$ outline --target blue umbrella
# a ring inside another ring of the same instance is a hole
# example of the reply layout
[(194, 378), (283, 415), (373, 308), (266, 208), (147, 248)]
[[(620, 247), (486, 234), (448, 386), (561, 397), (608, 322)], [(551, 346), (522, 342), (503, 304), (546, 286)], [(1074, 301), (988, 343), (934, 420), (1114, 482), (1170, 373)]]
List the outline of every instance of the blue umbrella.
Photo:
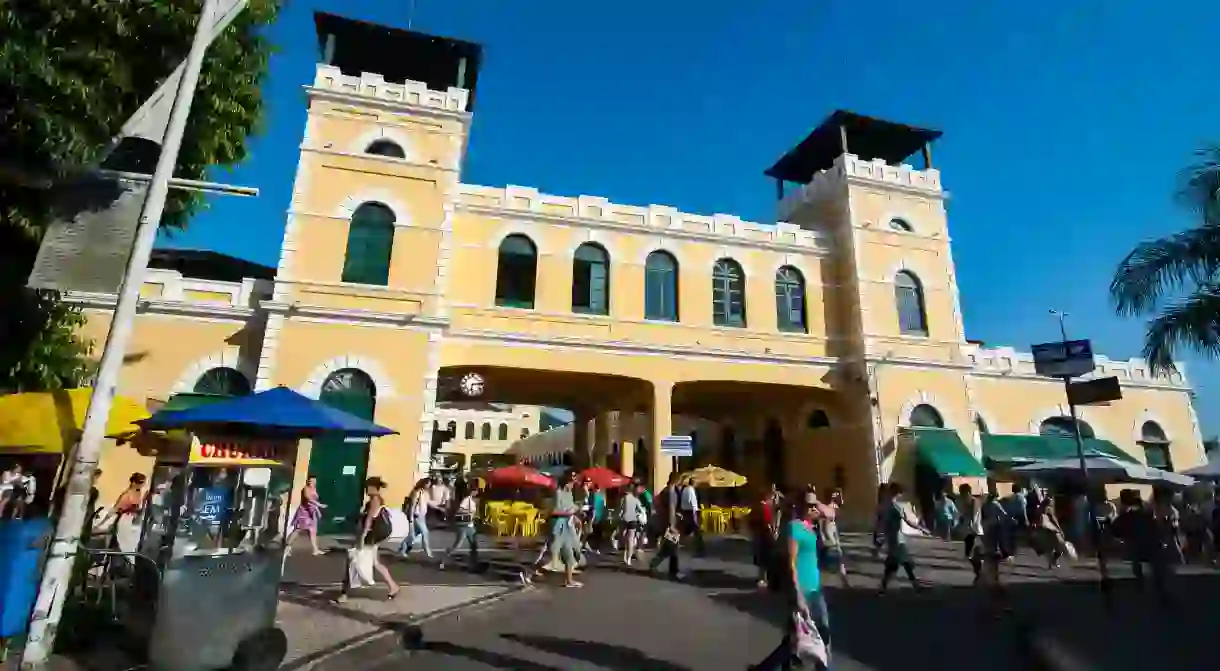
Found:
[(232, 429), (289, 437), (307, 437), (324, 434), (335, 434), (351, 437), (373, 437), (393, 434), (397, 432), (304, 396), (285, 387), (279, 387), (259, 393), (180, 410), (162, 411), (136, 423), (143, 428), (153, 430), (210, 428), (215, 429)]

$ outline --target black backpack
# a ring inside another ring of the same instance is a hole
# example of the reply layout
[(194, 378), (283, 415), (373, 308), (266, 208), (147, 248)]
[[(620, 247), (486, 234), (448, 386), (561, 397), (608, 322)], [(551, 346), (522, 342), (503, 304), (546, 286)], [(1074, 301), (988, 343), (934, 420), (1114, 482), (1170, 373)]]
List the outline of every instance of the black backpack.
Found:
[(370, 529), (366, 537), (366, 543), (377, 544), (382, 542), (389, 538), (392, 532), (392, 525), (389, 515), (389, 511), (383, 506), (374, 519)]

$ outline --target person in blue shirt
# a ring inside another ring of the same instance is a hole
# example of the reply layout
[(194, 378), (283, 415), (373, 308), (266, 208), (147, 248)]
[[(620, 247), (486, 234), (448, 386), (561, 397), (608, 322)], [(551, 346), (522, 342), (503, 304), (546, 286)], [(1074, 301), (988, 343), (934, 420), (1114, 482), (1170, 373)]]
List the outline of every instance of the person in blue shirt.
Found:
[[(807, 493), (797, 505), (791, 520), (786, 523), (782, 536), (786, 538), (789, 563), (790, 589), (795, 610), (810, 618), (828, 651), (831, 644), (828, 607), (821, 589), (821, 569), (819, 561), (817, 525), (826, 509), (817, 499), (815, 493)], [(791, 669), (797, 661), (794, 657), (793, 641), (795, 621), (791, 617), (784, 637), (777, 648), (762, 662), (752, 668), (757, 670), (774, 669)], [(828, 670), (829, 665), (820, 667)]]

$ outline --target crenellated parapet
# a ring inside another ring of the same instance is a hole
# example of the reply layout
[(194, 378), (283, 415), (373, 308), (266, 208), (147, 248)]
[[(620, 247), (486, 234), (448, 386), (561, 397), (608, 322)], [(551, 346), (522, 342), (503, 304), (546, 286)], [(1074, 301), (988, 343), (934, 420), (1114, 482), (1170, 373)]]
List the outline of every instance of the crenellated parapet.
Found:
[(570, 220), (576, 224), (600, 224), (636, 228), (642, 233), (657, 235), (682, 235), (722, 237), (728, 242), (734, 240), (776, 245), (805, 247), (811, 249), (827, 249), (831, 242), (824, 234), (781, 221), (773, 225), (745, 221), (734, 215), (722, 214), (702, 215), (683, 212), (671, 206), (657, 205), (638, 206), (613, 203), (604, 198), (584, 195), (573, 197), (544, 194), (533, 188), (519, 186), (493, 187), (462, 184), (460, 190), (458, 204), (469, 209), (495, 210)]
[[(1190, 388), (1183, 364), (1176, 363), (1177, 371), (1166, 376), (1157, 376), (1153, 374), (1151, 365), (1141, 357), (1124, 360), (1114, 360), (1098, 354), (1095, 358), (1096, 367), (1093, 373), (1083, 379), (1116, 376), (1121, 383), (1180, 387), (1184, 389)], [(968, 345), (962, 349), (977, 373), (1006, 376), (1035, 376), (1033, 353), (1019, 351), (1014, 348), (1001, 346), (990, 348)]]
[(449, 112), (464, 113), (469, 110), (469, 93), (466, 89), (451, 87), (444, 91), (431, 90), (425, 83), (417, 81), (407, 81), (400, 83), (387, 82), (381, 74), (363, 73), (358, 76), (343, 74), (338, 67), (317, 63), (314, 82), (311, 88), (314, 91), (327, 92), (409, 106), (433, 108)]
[(862, 160), (854, 154), (843, 154), (836, 159), (833, 166), (817, 173), (809, 183), (786, 194), (778, 206), (778, 219), (789, 220), (803, 205), (825, 201), (830, 195), (839, 193), (847, 182), (873, 183), (938, 196), (943, 195), (939, 171), (933, 168), (919, 170), (909, 165), (891, 165), (880, 159)]

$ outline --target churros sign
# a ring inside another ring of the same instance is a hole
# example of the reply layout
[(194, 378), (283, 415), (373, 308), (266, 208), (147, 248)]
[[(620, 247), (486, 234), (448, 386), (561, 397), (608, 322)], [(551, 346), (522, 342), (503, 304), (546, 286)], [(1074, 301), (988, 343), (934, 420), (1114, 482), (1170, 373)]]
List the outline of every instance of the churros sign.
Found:
[(256, 440), (209, 440), (198, 440), (192, 447), (191, 463), (266, 466), (283, 464), (290, 454), (290, 444), (280, 441)]

